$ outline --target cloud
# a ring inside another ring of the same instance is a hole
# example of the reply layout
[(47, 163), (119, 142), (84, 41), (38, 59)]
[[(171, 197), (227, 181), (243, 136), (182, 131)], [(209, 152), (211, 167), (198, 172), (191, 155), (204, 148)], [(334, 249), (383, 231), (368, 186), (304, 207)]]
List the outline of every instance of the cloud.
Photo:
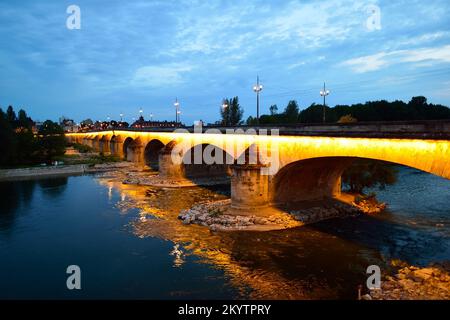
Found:
[(397, 50), (389, 52), (381, 52), (371, 55), (364, 56), (347, 60), (341, 63), (341, 65), (350, 67), (355, 73), (364, 73), (378, 70), (393, 65), (403, 63), (413, 63), (415, 67), (426, 66), (431, 66), (437, 63), (450, 63), (450, 45), (444, 45), (446, 46), (427, 48), (423, 48), (407, 50)]
[(176, 63), (170, 63), (172, 64), (158, 65), (144, 66), (137, 69), (132, 77), (131, 84), (138, 87), (156, 87), (171, 86), (180, 84), (185, 82), (183, 75), (193, 69), (193, 66)]

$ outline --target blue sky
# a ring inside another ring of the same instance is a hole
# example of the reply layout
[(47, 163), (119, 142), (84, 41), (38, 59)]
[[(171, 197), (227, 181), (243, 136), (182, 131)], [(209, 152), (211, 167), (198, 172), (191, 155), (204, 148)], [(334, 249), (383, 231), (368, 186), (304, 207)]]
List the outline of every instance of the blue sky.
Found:
[[(16, 1), (0, 0), (0, 106), (5, 109), (9, 105), (25, 108), (35, 120), (56, 119), (63, 115), (79, 121), (88, 118), (104, 120), (109, 116), (116, 119), (122, 111), (127, 121), (136, 116), (142, 106), (146, 119), (151, 112), (159, 120), (175, 118), (173, 103), (176, 96), (180, 101), (183, 121), (190, 124), (199, 118), (210, 123), (218, 119), (221, 102), (224, 97), (239, 96), (247, 117), (255, 114), (255, 97), (252, 86), (258, 73), (264, 86), (261, 98), (262, 113), (267, 113), (270, 105), (276, 103), (281, 111), (290, 99), (296, 99), (302, 108), (321, 101), (319, 92), (325, 80), (330, 90), (329, 105), (348, 104), (377, 99), (400, 99), (408, 101), (413, 95), (426, 95), (431, 102), (450, 105), (450, 3), (446, 0), (410, 1), (350, 1), (342, 0), (320, 1), (204, 1), (197, 0), (159, 1), (27, 0)], [(81, 8), (81, 30), (70, 30), (66, 27), (67, 7), (74, 4)], [(380, 8), (381, 28), (376, 31), (367, 27), (371, 4)]]

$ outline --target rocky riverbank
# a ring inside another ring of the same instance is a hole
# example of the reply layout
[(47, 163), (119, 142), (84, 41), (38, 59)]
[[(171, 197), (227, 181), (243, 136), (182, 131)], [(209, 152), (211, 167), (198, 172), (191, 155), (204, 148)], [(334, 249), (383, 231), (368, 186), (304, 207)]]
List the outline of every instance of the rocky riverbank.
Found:
[(385, 203), (382, 203), (378, 202), (374, 195), (370, 196), (356, 196), (354, 202), (353, 200), (351, 204), (356, 208), (363, 213), (368, 214), (378, 214), (385, 210), (387, 206)]
[(274, 207), (258, 208), (258, 215), (252, 214), (242, 214), (231, 207), (231, 200), (225, 200), (202, 203), (195, 205), (191, 208), (180, 212), (179, 217), (185, 224), (196, 224), (208, 227), (212, 230), (228, 231), (241, 230), (255, 230), (260, 231), (286, 229), (312, 223), (331, 218), (344, 217), (357, 215), (361, 213), (358, 209), (350, 205), (344, 203), (336, 202), (319, 207), (313, 207), (300, 210), (287, 210)]
[(261, 209), (265, 211), (265, 215), (243, 215), (233, 214), (233, 210), (231, 207), (231, 199), (202, 203), (195, 205), (190, 209), (181, 211), (178, 217), (186, 224), (196, 224), (208, 227), (214, 231), (253, 230), (262, 231), (289, 228), (302, 225), (288, 214), (284, 214), (275, 210)]
[(379, 300), (450, 300), (450, 264), (433, 264), (425, 268), (421, 268), (414, 266), (405, 266), (398, 270), (394, 276), (387, 276), (385, 280), (381, 284), (381, 289), (370, 291), (370, 299)]
[(174, 180), (167, 179), (158, 175), (156, 172), (145, 174), (137, 172), (130, 172), (132, 173), (127, 173), (127, 177), (123, 181), (124, 184), (139, 185), (143, 186), (162, 187), (162, 188), (167, 187), (173, 188), (176, 187), (186, 187), (205, 186), (209, 186), (221, 184), (226, 184), (230, 182), (230, 178), (206, 178)]

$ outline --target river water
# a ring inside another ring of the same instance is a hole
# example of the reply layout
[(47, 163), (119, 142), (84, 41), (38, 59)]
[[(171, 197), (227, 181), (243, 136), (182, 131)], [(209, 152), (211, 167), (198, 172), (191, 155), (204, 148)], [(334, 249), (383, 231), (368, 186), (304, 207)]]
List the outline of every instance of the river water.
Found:
[[(198, 226), (185, 226), (177, 218), (178, 212), (201, 200), (227, 198), (226, 187), (209, 188), (155, 189), (120, 184), (107, 176), (81, 176), (0, 183), (0, 298), (47, 298), (204, 299), (237, 298), (266, 299), (356, 299), (357, 286), (366, 282), (366, 268), (373, 264), (379, 265), (384, 273), (389, 273), (391, 259), (398, 259), (411, 264), (423, 266), (430, 263), (450, 260), (450, 181), (411, 169), (401, 167), (399, 171), (399, 183), (377, 192), (378, 198), (389, 204), (389, 209), (377, 216), (362, 216), (324, 221), (313, 225), (288, 230), (268, 232), (211, 232), (206, 228)], [(66, 286), (66, 267), (77, 264), (81, 269), (81, 290), (68, 290)]]

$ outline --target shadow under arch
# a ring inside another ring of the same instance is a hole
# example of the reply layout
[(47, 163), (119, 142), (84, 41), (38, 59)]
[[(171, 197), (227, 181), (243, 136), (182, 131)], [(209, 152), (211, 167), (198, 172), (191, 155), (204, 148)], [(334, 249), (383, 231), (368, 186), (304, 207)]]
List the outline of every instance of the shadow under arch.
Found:
[(99, 152), (105, 153), (110, 151), (110, 143), (109, 145), (108, 137), (106, 135), (102, 135), (99, 139)]
[(231, 174), (230, 165), (234, 163), (234, 157), (221, 148), (212, 144), (205, 143), (196, 145), (190, 148), (183, 154), (182, 163), (185, 177), (189, 180), (203, 178), (228, 178)]
[(276, 205), (284, 205), (297, 202), (315, 200), (320, 200), (326, 198), (336, 198), (341, 196), (342, 188), (341, 178), (343, 173), (354, 164), (364, 160), (374, 162), (383, 163), (388, 165), (408, 167), (426, 173), (437, 175), (417, 167), (410, 166), (400, 163), (378, 159), (361, 157), (343, 156), (334, 156), (330, 157), (326, 157), (308, 158), (292, 162), (285, 165), (273, 176), (271, 184), (272, 194), (272, 202)]
[(275, 205), (283, 205), (297, 202), (319, 200), (325, 198), (332, 198), (340, 195), (341, 191), (341, 177), (343, 173), (357, 158), (353, 157), (325, 157), (321, 158), (315, 158), (300, 160), (287, 164), (279, 170), (272, 180), (272, 200)]
[(122, 149), (120, 143), (123, 141), (120, 135), (112, 135), (111, 140), (110, 138), (109, 145), (110, 153), (113, 155), (118, 156), (122, 156), (123, 146)]
[(134, 139), (130, 137), (128, 137), (124, 140), (122, 150), (123, 154), (123, 158), (128, 161), (129, 161), (130, 156), (132, 151), (131, 148), (132, 144), (134, 143)]
[(154, 140), (149, 141), (146, 146), (144, 150), (144, 161), (147, 166), (154, 170), (158, 170), (159, 168), (159, 154), (161, 150), (165, 147), (164, 143), (157, 139), (152, 139)]

